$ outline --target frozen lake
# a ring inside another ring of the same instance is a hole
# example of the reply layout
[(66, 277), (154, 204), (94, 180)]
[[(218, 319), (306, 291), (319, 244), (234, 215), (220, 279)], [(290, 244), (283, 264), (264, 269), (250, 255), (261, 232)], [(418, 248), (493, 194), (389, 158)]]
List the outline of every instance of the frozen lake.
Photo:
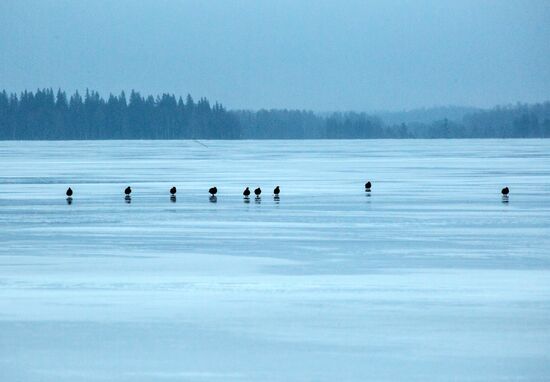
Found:
[[(297, 381), (550, 381), (550, 140), (520, 140), (376, 141), (276, 141), (204, 142), (208, 147), (189, 141), (38, 142), (0, 142), (0, 381)], [(241, 194), (244, 186), (263, 187), (262, 201), (244, 202)], [(207, 189), (215, 184), (219, 190), (217, 203), (210, 202)], [(128, 184), (134, 189), (131, 203), (125, 203), (123, 191)], [(75, 192), (72, 205), (66, 204), (65, 189), (70, 185)], [(507, 184), (511, 190), (508, 202), (503, 201), (499, 190)], [(168, 190), (173, 185), (178, 187), (177, 202), (170, 202)], [(278, 202), (270, 192), (276, 184), (283, 189)], [(372, 192), (366, 195), (363, 188), (366, 179), (373, 182)]]

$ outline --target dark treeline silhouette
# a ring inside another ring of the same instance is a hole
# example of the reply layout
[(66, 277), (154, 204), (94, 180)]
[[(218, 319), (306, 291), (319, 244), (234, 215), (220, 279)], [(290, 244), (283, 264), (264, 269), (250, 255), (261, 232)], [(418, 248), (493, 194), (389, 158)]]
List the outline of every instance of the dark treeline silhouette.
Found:
[(119, 96), (111, 95), (106, 100), (96, 92), (87, 90), (82, 97), (77, 91), (69, 97), (61, 90), (44, 89), (33, 92), (26, 91), (18, 95), (1, 91), (0, 96), (0, 140), (118, 139), (363, 139), (386, 138), (513, 138), (550, 137), (550, 102), (531, 105), (520, 104), (487, 110), (473, 109), (438, 109), (435, 115), (442, 116), (448, 112), (449, 116), (429, 123), (416, 111), (414, 117), (417, 121), (398, 121), (411, 113), (386, 113), (379, 116), (353, 112), (322, 114), (317, 114), (310, 111), (287, 110), (229, 111), (216, 102), (212, 107), (205, 97), (196, 102), (189, 94), (185, 100), (170, 94), (142, 97), (139, 92), (132, 91), (128, 99), (123, 91)]
[(232, 112), (239, 118), (243, 138), (248, 139), (350, 139), (379, 138), (388, 136), (380, 119), (363, 113), (333, 113), (327, 116), (317, 115), (310, 111), (284, 110), (261, 110), (256, 112), (246, 111), (236, 111)]
[(55, 93), (51, 88), (32, 92), (25, 91), (18, 96), (14, 94), (9, 95), (4, 91), (0, 93), (0, 139), (54, 139), (184, 139), (188, 138), (221, 139), (235, 139), (240, 137), (239, 122), (233, 114), (229, 113), (218, 102), (212, 106), (204, 97), (196, 102), (188, 95), (185, 101), (170, 94), (164, 94), (155, 98), (151, 96), (143, 97), (138, 92), (132, 91), (127, 101), (124, 91), (118, 96), (110, 95), (106, 101), (96, 92), (88, 91), (82, 96), (77, 92), (69, 97), (62, 90)]

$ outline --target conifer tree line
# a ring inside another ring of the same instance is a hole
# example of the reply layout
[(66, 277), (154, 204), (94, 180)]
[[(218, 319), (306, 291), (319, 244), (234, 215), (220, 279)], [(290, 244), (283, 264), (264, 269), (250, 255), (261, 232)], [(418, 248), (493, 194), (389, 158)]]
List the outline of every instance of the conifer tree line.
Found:
[(94, 91), (86, 91), (83, 96), (76, 92), (68, 98), (66, 93), (60, 90), (55, 93), (52, 89), (40, 89), (35, 92), (25, 91), (18, 96), (14, 94), (0, 93), (0, 139), (42, 139), (46, 140), (67, 139), (191, 139), (201, 138), (206, 139), (234, 139), (240, 137), (239, 123), (235, 116), (225, 110), (222, 105), (216, 103), (212, 106), (207, 99), (203, 98), (195, 102), (189, 94), (185, 101), (170, 94), (163, 94), (155, 98), (152, 96), (142, 97), (139, 92), (132, 91), (127, 99), (125, 92), (117, 96), (111, 94), (106, 100)]
[(212, 105), (205, 97), (195, 101), (189, 94), (185, 99), (169, 94), (143, 96), (138, 92), (132, 90), (128, 98), (124, 92), (104, 99), (95, 91), (87, 91), (82, 95), (77, 92), (69, 96), (63, 90), (40, 89), (34, 92), (26, 90), (18, 95), (4, 91), (0, 92), (0, 140), (67, 140), (122, 139), (363, 139), (386, 138), (543, 138), (550, 137), (550, 102), (530, 105), (520, 104), (467, 113), (459, 120), (440, 119), (432, 122), (385, 124), (381, 118), (364, 113), (348, 112), (343, 113), (317, 114), (310, 111), (288, 110), (230, 111), (217, 102)]

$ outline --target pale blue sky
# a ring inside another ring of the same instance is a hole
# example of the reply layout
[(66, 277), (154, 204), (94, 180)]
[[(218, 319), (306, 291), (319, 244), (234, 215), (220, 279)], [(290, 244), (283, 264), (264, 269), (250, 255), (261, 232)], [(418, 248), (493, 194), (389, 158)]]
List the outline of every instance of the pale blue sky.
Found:
[(231, 108), (302, 108), (320, 111), (347, 110), (407, 109), (423, 106), (449, 105), (488, 106), (519, 101), (532, 102), (550, 99), (550, 1), (428, 1), (195, 1), (122, 1), (0, 0), (0, 87), (12, 91), (42, 87), (61, 87), (69, 90), (91, 88), (104, 94), (133, 88), (148, 93), (172, 92), (183, 95), (206, 96)]

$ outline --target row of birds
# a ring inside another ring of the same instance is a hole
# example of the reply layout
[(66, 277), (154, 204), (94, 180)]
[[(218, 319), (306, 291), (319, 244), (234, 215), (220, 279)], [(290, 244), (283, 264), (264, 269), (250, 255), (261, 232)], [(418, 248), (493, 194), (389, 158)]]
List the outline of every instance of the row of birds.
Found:
[[(211, 196), (215, 196), (218, 192), (217, 187), (214, 186), (209, 189), (209, 194), (210, 192)], [(243, 192), (243, 196), (248, 198), (251, 194), (250, 188), (248, 187), (247, 186)], [(256, 197), (260, 197), (262, 191), (260, 187), (259, 187), (254, 190), (254, 195), (255, 193)], [(274, 196), (279, 196), (280, 192), (280, 187), (276, 186), (273, 191)], [(170, 190), (171, 195), (175, 195), (176, 191), (176, 187), (172, 187)]]
[[(219, 190), (214, 186), (209, 189), (210, 196), (215, 196)], [(127, 197), (131, 196), (132, 191), (131, 186), (127, 186), (124, 192)], [(70, 186), (66, 191), (66, 197), (73, 197), (74, 192)], [(248, 197), (252, 194), (248, 186), (243, 192), (243, 197)], [(259, 187), (254, 190), (254, 194), (259, 198), (262, 192), (260, 187)], [(280, 192), (280, 187), (276, 186), (273, 191), (274, 196), (279, 196)], [(177, 189), (174, 185), (169, 191), (172, 196), (175, 196), (177, 192)]]
[[(214, 186), (209, 189), (210, 196), (215, 196), (219, 190)], [(365, 192), (371, 192), (372, 183), (369, 181), (365, 183)], [(243, 192), (243, 197), (248, 197), (252, 194), (248, 186)], [(501, 191), (502, 195), (507, 196), (509, 193), (509, 187), (504, 187)], [(259, 198), (262, 192), (260, 187), (259, 187), (254, 190), (254, 194)], [(276, 186), (273, 191), (274, 196), (279, 196), (280, 192), (280, 187)], [(177, 192), (177, 189), (174, 185), (169, 191), (172, 196), (175, 196)], [(74, 191), (69, 187), (66, 192), (67, 197), (72, 197)], [(128, 186), (125, 190), (125, 195), (130, 196), (132, 189)]]

